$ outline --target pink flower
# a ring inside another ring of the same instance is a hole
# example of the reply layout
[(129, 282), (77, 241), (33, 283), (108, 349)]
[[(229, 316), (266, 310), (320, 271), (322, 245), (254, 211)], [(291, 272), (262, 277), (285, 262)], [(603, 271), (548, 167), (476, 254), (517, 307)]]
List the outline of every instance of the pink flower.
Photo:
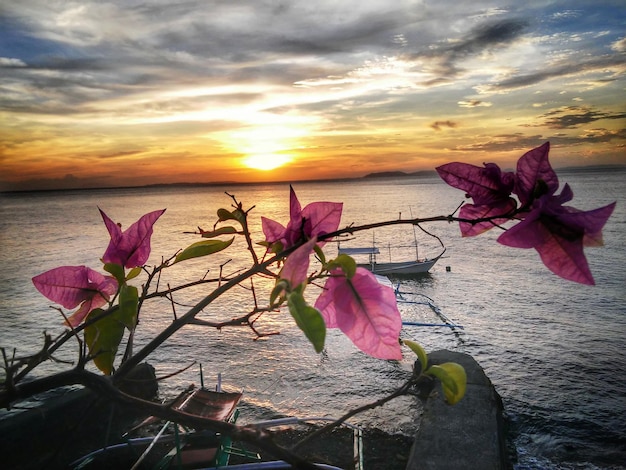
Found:
[(595, 283), (582, 247), (602, 244), (602, 229), (615, 208), (615, 202), (601, 208), (585, 212), (563, 205), (574, 196), (567, 183), (560, 195), (546, 194), (533, 201), (532, 207), (523, 220), (498, 237), (498, 242), (504, 245), (519, 248), (532, 248), (536, 249), (545, 265), (554, 273), (566, 279), (584, 284), (594, 285)]
[[(303, 210), (293, 188), (290, 185), (290, 220), (286, 228), (274, 220), (262, 217), (262, 227), (268, 243), (273, 244), (279, 241), (282, 245), (282, 249), (286, 249), (300, 242), (329, 233), (336, 231), (339, 226), (342, 210), (342, 203), (318, 202), (310, 203)], [(318, 242), (318, 246), (323, 246), (324, 242)]]
[(91, 311), (106, 304), (117, 291), (119, 283), (112, 277), (103, 275), (85, 266), (62, 266), (35, 276), (32, 280), (34, 285), (44, 296), (68, 309), (74, 308), (80, 305), (79, 309), (67, 319), (69, 324), (74, 327), (80, 324)]
[[(497, 165), (492, 163), (487, 163), (482, 167), (458, 162), (454, 162), (435, 168), (445, 182), (452, 186), (465, 191), (468, 197), (472, 197), (474, 204), (464, 204), (459, 214), (461, 218), (474, 220), (478, 219), (495, 217), (511, 213), (517, 206), (516, 201), (511, 196), (515, 181), (514, 173), (508, 172), (503, 173)], [(462, 236), (475, 236), (492, 228), (496, 225), (505, 222), (509, 218), (496, 218), (492, 221), (485, 221), (476, 223), (460, 222)]]
[[(602, 244), (602, 229), (615, 207), (615, 203), (587, 212), (563, 205), (574, 197), (570, 188), (567, 184), (560, 195), (555, 195), (559, 185), (558, 177), (548, 161), (550, 143), (546, 143), (526, 153), (518, 160), (516, 173), (512, 179), (509, 173), (502, 174), (495, 164), (486, 164), (484, 169), (460, 163), (452, 163), (438, 168), (439, 175), (449, 184), (466, 191), (474, 200), (474, 204), (466, 204), (461, 209), (459, 218), (472, 220), (490, 218), (494, 220), (473, 223), (469, 222), (459, 222), (463, 236), (477, 235), (494, 226), (514, 218), (522, 220), (498, 238), (498, 242), (511, 247), (535, 248), (546, 266), (556, 274), (566, 279), (586, 284), (595, 284), (582, 247)], [(516, 194), (521, 205), (519, 209), (510, 194)]]
[(402, 325), (400, 314), (397, 307), (395, 294), (391, 288), (379, 284), (372, 273), (363, 268), (357, 268), (356, 273), (351, 279), (347, 278), (340, 269), (335, 269), (327, 280), (322, 293), (315, 303), (315, 308), (320, 311), (328, 328), (338, 328), (351, 339), (354, 344), (365, 353), (377, 358), (398, 360), (402, 358), (399, 336)]
[(148, 213), (143, 216), (136, 222), (129, 227), (126, 231), (122, 232), (121, 228), (114, 222), (100, 209), (99, 209), (103, 219), (111, 238), (110, 242), (102, 258), (105, 263), (112, 263), (120, 265), (127, 268), (131, 268), (144, 265), (147, 261), (150, 253), (150, 239), (153, 230), (153, 226), (156, 221), (165, 211), (165, 209)]

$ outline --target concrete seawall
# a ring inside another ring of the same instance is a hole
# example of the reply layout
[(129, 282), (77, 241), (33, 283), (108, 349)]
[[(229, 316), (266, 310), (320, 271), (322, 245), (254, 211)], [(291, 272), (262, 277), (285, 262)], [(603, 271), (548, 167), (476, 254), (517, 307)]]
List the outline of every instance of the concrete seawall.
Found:
[(446, 405), (440, 384), (436, 385), (426, 401), (423, 414), (420, 419), (420, 426), (414, 442), (406, 470), (507, 470), (512, 469), (507, 453), (502, 401), (491, 382), (477, 362), (470, 355), (444, 350), (429, 353), (429, 364), (441, 364), (447, 362), (455, 362), (464, 366), (467, 376), (467, 390), (462, 400), (454, 406)]

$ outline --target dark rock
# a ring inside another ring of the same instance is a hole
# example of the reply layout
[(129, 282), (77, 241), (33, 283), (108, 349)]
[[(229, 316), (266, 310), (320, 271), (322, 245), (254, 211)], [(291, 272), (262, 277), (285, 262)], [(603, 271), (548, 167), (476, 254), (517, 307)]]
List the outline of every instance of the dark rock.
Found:
[(506, 438), (503, 417), (503, 405), (500, 397), (479, 364), (468, 354), (442, 350), (429, 354), (429, 364), (441, 364), (447, 362), (456, 362), (464, 367), (467, 375), (467, 392), (460, 402), (453, 406), (445, 403), (443, 392), (439, 383), (435, 387), (426, 401), (420, 423), (406, 470), (456, 470), (461, 469), (484, 470), (508, 470), (512, 468), (507, 457)]

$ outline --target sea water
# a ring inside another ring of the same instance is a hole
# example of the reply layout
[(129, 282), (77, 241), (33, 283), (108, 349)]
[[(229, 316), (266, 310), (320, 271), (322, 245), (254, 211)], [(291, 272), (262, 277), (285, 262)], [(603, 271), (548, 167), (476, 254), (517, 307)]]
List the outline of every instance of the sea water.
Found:
[[(481, 364), (502, 397), (517, 457), (516, 469), (593, 469), (626, 468), (626, 288), (626, 191), (622, 173), (561, 172), (560, 181), (570, 183), (576, 195), (572, 205), (586, 211), (618, 200), (616, 210), (604, 229), (605, 247), (586, 250), (597, 286), (584, 286), (559, 279), (545, 268), (534, 251), (507, 248), (496, 243), (496, 230), (472, 239), (460, 238), (457, 224), (431, 223), (422, 226), (443, 240), (448, 251), (428, 275), (401, 281), (402, 290), (427, 295), (445, 316), (464, 326), (462, 334), (443, 327), (404, 327), (401, 336), (421, 342), (427, 350), (448, 349), (469, 353)], [(212, 229), (219, 207), (232, 209), (233, 196), (250, 210), (251, 228), (255, 241), (262, 241), (260, 216), (288, 222), (289, 186), (285, 184), (216, 187), (167, 187), (3, 194), (0, 198), (0, 346), (17, 357), (35, 353), (41, 346), (44, 332), (54, 336), (63, 331), (61, 315), (32, 285), (31, 277), (60, 265), (86, 265), (99, 270), (109, 237), (98, 211), (98, 206), (125, 228), (150, 210), (168, 209), (155, 225), (149, 264), (157, 264), (200, 238), (187, 232)], [(407, 379), (414, 360), (408, 352), (402, 361), (380, 361), (362, 354), (338, 331), (329, 331), (324, 353), (316, 354), (286, 312), (267, 313), (253, 325), (264, 336), (258, 340), (250, 328), (185, 327), (147, 358), (162, 377), (192, 367), (160, 383), (161, 398), (171, 397), (190, 383), (199, 383), (199, 363), (209, 385), (221, 373), (226, 388), (245, 389), (241, 420), (252, 421), (279, 416), (336, 416), (387, 395)], [(303, 206), (314, 201), (344, 202), (342, 225), (451, 214), (463, 200), (463, 194), (433, 177), (294, 184)], [(159, 281), (160, 289), (199, 279), (218, 279), (249, 267), (252, 259), (241, 239), (228, 250), (208, 258), (189, 261), (166, 270)], [(407, 226), (394, 226), (355, 236), (353, 243), (368, 246), (374, 240), (381, 249), (380, 261), (414, 257), (413, 240), (417, 238), (420, 257), (435, 256), (440, 250), (439, 241)], [(175, 294), (172, 300), (152, 300), (143, 307), (135, 347), (146, 344), (158, 331), (216, 287), (212, 282)], [(356, 423), (394, 433), (414, 434), (420, 406), (413, 397), (405, 397), (354, 418)], [(199, 317), (213, 322), (244, 315), (253, 308), (252, 288), (261, 306), (266, 302), (270, 281), (262, 279), (243, 285), (207, 307)], [(438, 321), (427, 306), (400, 305), (406, 319)], [(54, 355), (60, 361), (73, 361), (78, 347), (71, 341)], [(48, 362), (33, 373), (34, 377), (70, 367), (64, 363)], [(326, 245), (328, 256), (336, 255), (336, 246)]]

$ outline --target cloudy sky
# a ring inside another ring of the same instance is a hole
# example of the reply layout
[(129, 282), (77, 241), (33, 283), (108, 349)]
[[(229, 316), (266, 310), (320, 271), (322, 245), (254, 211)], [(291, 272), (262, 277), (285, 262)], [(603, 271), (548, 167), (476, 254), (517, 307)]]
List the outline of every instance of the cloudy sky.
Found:
[(626, 163), (626, 5), (623, 0), (490, 0), (305, 0), (141, 1), (1, 0), (0, 11), (0, 190), (33, 188), (115, 186), (170, 182), (267, 181), (360, 176), (370, 172), (427, 170), (447, 161), (495, 162), (509, 168), (523, 152), (548, 140), (552, 143), (551, 160), (554, 166)]

